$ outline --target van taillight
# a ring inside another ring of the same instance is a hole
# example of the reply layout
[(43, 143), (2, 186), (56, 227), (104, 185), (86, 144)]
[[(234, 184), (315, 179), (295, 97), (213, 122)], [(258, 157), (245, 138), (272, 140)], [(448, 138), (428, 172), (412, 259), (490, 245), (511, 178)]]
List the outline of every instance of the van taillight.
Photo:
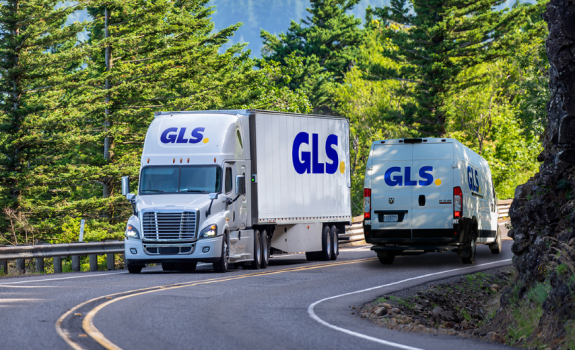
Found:
[(454, 217), (455, 218), (461, 218), (462, 216), (462, 206), (463, 204), (462, 199), (463, 201), (462, 195), (462, 191), (460, 187), (454, 187), (453, 203)]
[(365, 188), (364, 191), (364, 219), (371, 219), (371, 189)]

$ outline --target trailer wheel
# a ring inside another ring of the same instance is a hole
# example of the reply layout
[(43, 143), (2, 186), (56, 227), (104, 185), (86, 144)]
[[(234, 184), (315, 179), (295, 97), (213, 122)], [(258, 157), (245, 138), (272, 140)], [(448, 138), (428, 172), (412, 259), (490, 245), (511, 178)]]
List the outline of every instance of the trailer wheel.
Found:
[(332, 245), (331, 243), (332, 241), (330, 233), (330, 229), (327, 225), (323, 228), (322, 237), (322, 251), (317, 253), (319, 253), (319, 260), (323, 261), (327, 261), (331, 259), (332, 251)]
[(473, 231), (471, 234), (471, 240), (470, 245), (467, 249), (467, 256), (462, 258), (462, 262), (465, 264), (473, 264), (475, 260), (476, 252), (476, 236), (477, 238), (476, 231), (476, 227), (474, 227)]
[(378, 253), (377, 251), (377, 256), (381, 264), (388, 265), (389, 265), (393, 264), (395, 256), (395, 255), (393, 252), (389, 251), (379, 251)]
[(337, 227), (334, 225), (331, 226), (330, 235), (332, 248), (331, 253), (331, 260), (336, 260), (339, 253), (338, 238), (338, 234)]
[(216, 272), (224, 273), (228, 271), (229, 257), (229, 249), (227, 237), (227, 233), (225, 233), (222, 238), (222, 253), (220, 259), (217, 263), (213, 263), (213, 267)]
[(502, 249), (502, 244), (500, 232), (499, 228), (499, 224), (497, 227), (496, 239), (495, 243), (494, 243), (490, 245), (489, 246), (490, 249), (492, 254), (500, 254)]
[(175, 263), (161, 263), (163, 272), (164, 271), (172, 271), (176, 270)]
[(263, 230), (261, 234), (261, 246), (262, 248), (261, 253), (262, 257), (261, 262), (261, 268), (263, 269), (267, 268), (269, 264), (270, 252), (269, 245), (270, 247), (270, 240), (266, 230)]
[(139, 274), (141, 271), (143, 267), (142, 265), (136, 265), (128, 263), (127, 264), (127, 265), (129, 273), (134, 274)]
[(261, 235), (259, 230), (255, 230), (254, 233), (254, 260), (251, 264), (251, 268), (254, 269), (260, 269), (261, 267), (262, 256), (261, 247), (262, 249), (261, 242)]

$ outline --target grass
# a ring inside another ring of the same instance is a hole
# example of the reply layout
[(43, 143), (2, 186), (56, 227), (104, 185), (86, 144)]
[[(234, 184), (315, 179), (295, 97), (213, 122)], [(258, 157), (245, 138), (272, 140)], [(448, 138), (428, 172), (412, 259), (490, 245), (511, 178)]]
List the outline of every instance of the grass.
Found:
[(567, 349), (575, 349), (575, 323), (574, 321), (570, 321), (566, 326), (566, 330), (565, 345)]
[(546, 283), (538, 283), (532, 288), (531, 288), (527, 294), (527, 297), (529, 301), (538, 303), (539, 304), (543, 304), (547, 298), (551, 289), (550, 285)]
[(509, 325), (507, 337), (509, 343), (512, 344), (519, 340), (528, 338), (536, 328), (543, 313), (543, 310), (540, 304), (535, 305), (525, 302), (520, 304), (512, 310), (513, 323)]

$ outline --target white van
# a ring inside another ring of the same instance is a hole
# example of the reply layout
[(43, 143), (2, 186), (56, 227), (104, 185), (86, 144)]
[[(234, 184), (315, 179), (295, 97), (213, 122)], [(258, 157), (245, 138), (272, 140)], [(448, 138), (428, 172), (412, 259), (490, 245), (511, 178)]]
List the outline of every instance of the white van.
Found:
[(454, 251), (463, 259), (463, 263), (473, 264), (475, 258), (476, 244), (488, 244), (493, 254), (499, 254), (501, 250), (501, 239), (498, 228), (497, 201), (488, 162), (480, 156), (454, 139), (427, 138), (423, 139), (402, 139), (377, 141), (372, 144), (367, 165), (364, 188), (364, 231), (366, 242), (372, 244), (381, 264), (392, 264), (396, 255), (416, 255), (428, 252)]

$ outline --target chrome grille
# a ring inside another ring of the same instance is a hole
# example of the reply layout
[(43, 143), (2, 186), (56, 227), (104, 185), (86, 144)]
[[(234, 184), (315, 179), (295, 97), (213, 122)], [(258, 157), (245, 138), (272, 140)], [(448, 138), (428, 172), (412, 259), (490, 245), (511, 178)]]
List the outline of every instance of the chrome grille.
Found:
[(150, 240), (189, 240), (195, 238), (196, 230), (196, 212), (145, 212), (143, 215), (143, 230), (144, 238)]

